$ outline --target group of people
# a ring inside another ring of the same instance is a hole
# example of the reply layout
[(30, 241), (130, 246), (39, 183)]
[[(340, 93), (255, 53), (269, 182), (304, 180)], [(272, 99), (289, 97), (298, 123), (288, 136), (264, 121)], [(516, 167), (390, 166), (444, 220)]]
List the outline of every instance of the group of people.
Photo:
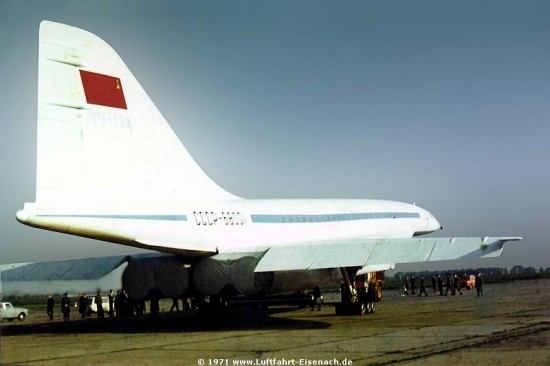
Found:
[[(409, 293), (413, 295), (416, 294), (416, 279), (414, 275), (409, 278), (408, 275), (405, 279), (403, 286), (403, 291), (404, 295), (409, 295)], [(420, 279), (420, 285), (419, 289), (418, 294), (419, 297), (423, 295), (428, 296), (425, 286), (425, 280), (423, 276), (421, 276)]]
[[(83, 292), (75, 303), (74, 307), (77, 308), (81, 318), (85, 318), (95, 311), (98, 319), (104, 319), (107, 313), (109, 318), (120, 318), (132, 315), (144, 315), (146, 310), (145, 307), (145, 301), (135, 301), (130, 299), (124, 289), (116, 291), (110, 290), (106, 300), (99, 290), (95, 296), (90, 297)], [(61, 311), (64, 321), (69, 321), (71, 312), (71, 299), (68, 295), (68, 293), (64, 293), (61, 298)], [(47, 301), (47, 314), (50, 321), (54, 319), (54, 313), (55, 301), (53, 296), (49, 295)], [(92, 309), (92, 297), (95, 304), (95, 309)], [(105, 311), (104, 303), (108, 304)]]
[[(196, 310), (198, 306), (197, 303), (196, 299), (193, 297), (189, 298), (185, 297), (181, 298), (183, 309), (183, 311)], [(181, 300), (178, 298), (173, 298), (172, 300), (172, 304), (169, 310), (169, 312), (174, 312), (172, 311), (180, 312), (179, 301)]]
[[(71, 303), (67, 293), (62, 294), (61, 303), (61, 312), (63, 315), (63, 320), (66, 321), (70, 320)], [(47, 311), (46, 311), (50, 321), (54, 320), (54, 313), (55, 301), (52, 295), (49, 295), (47, 301)]]
[[(446, 273), (445, 284), (441, 275), (431, 275), (431, 281), (432, 289), (434, 294), (439, 293), (440, 296), (448, 296), (450, 292), (452, 297), (458, 293), (463, 296), (460, 284), (460, 280), (457, 274)], [(407, 276), (403, 284), (403, 293), (406, 295), (412, 294), (413, 296), (417, 292), (415, 275), (409, 277)], [(480, 272), (475, 278), (475, 286), (477, 294), (477, 297), (483, 297), (483, 280)], [(420, 284), (418, 294), (419, 297), (423, 295), (428, 296), (426, 289), (424, 276), (420, 276)], [(445, 286), (445, 292), (444, 289), (444, 284)]]
[[(70, 299), (67, 293), (64, 293), (61, 299), (61, 311), (63, 315), (63, 320), (66, 321), (70, 320), (70, 312), (71, 308)], [(54, 311), (55, 301), (52, 295), (48, 295), (47, 306), (47, 314), (51, 322), (54, 318)]]

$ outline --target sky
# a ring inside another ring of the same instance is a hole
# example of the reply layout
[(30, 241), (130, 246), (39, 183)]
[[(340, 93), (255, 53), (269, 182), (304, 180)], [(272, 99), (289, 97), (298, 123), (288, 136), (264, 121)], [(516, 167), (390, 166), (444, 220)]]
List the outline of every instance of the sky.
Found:
[[(0, 0), (0, 165), (2, 169), (0, 216), (0, 263), (28, 262), (134, 253), (137, 249), (34, 229), (17, 223), (14, 213), (35, 198), (38, 26), (45, 19), (84, 28), (108, 42), (120, 55), (198, 163), (217, 183), (234, 194), (248, 198), (376, 198), (415, 203), (433, 213), (445, 229), (435, 236), (522, 236), (525, 240), (508, 244), (501, 258), (441, 264), (442, 268), (505, 266), (550, 267), (549, 219), (550, 205), (550, 3), (544, 0), (508, 1), (316, 1), (50, 1)], [(430, 269), (435, 265), (421, 265), (416, 269)]]

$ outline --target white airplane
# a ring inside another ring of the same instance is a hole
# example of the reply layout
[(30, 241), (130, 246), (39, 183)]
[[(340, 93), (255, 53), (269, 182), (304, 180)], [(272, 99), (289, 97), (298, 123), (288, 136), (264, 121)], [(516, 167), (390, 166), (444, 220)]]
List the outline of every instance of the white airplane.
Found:
[(119, 56), (107, 43), (89, 32), (66, 25), (43, 20), (40, 26), (39, 47), (38, 130), (36, 202), (27, 204), (16, 215), (18, 221), (33, 227), (177, 255), (183, 269), (177, 273), (184, 288), (190, 286), (203, 295), (216, 295), (229, 287), (236, 293), (248, 295), (269, 292), (278, 276), (286, 271), (312, 271), (338, 268), (350, 290), (350, 302), (357, 303), (352, 281), (354, 274), (390, 268), (392, 264), (499, 256), (504, 243), (521, 237), (425, 238), (418, 237), (441, 229), (441, 225), (431, 213), (413, 204), (382, 200), (318, 199), (246, 199), (231, 194), (212, 181), (196, 163)]

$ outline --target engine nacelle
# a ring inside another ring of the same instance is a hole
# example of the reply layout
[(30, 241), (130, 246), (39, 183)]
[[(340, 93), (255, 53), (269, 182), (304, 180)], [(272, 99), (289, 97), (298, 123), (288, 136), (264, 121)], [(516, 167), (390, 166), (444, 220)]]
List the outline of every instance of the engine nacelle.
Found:
[(186, 291), (189, 284), (189, 273), (182, 263), (173, 256), (164, 256), (160, 257), (140, 258), (130, 258), (127, 267), (122, 276), (122, 283), (123, 287), (131, 298), (138, 299), (144, 298), (149, 294), (151, 290), (156, 289), (163, 295), (170, 298), (175, 298), (179, 297)]
[(211, 257), (202, 259), (193, 267), (193, 282), (197, 290), (204, 295), (210, 296), (219, 294), (225, 286), (231, 286), (236, 289), (239, 293), (248, 296), (257, 294), (263, 291), (267, 291), (273, 286), (273, 272), (255, 273), (254, 270), (258, 262), (252, 255), (233, 260), (221, 260)]

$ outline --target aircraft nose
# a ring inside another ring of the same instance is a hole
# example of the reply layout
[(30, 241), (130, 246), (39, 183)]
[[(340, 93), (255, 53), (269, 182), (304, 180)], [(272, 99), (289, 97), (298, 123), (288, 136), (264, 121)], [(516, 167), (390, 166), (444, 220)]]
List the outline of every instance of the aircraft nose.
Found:
[(433, 232), (433, 231), (442, 230), (443, 228), (436, 218), (430, 213), (428, 213), (428, 229)]

